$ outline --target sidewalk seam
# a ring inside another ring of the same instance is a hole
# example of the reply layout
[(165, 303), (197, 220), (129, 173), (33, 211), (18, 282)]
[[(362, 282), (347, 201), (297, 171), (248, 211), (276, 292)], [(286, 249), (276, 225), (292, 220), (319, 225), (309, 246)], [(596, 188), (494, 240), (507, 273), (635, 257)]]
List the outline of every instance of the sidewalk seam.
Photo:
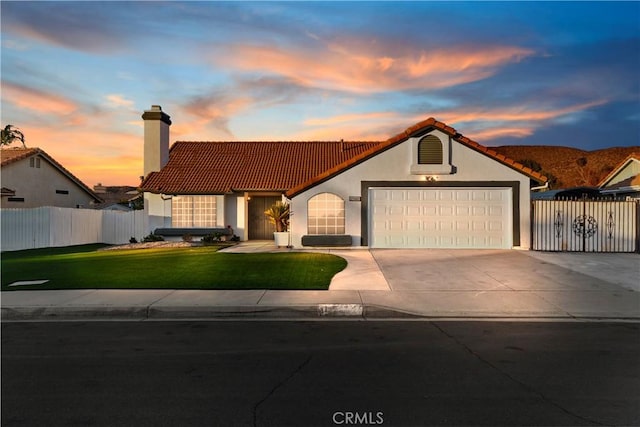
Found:
[(389, 281), (379, 263), (372, 250), (368, 250), (369, 253), (371, 257), (375, 263), (378, 269), (385, 281), (389, 290), (390, 291), (394, 291), (393, 287), (391, 285), (390, 281)]
[(262, 300), (266, 294), (267, 293), (267, 289), (265, 289), (262, 294), (259, 298), (257, 302), (256, 301), (256, 306), (259, 306)]

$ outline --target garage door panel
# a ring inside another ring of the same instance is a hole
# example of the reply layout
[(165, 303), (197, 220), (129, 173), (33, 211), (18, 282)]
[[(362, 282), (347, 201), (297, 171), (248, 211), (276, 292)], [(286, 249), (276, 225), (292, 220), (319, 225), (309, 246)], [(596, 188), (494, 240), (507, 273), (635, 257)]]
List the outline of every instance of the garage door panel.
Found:
[(486, 216), (487, 214), (487, 207), (483, 206), (473, 206), (472, 209), (472, 213), (470, 213), (474, 216)]
[(469, 206), (459, 205), (455, 207), (455, 210), (456, 216), (462, 216), (466, 217), (470, 216), (470, 211), (471, 207)]
[(511, 190), (507, 188), (478, 188), (474, 189), (454, 188), (439, 189), (435, 188), (419, 189), (403, 188), (405, 189), (371, 189), (371, 240), (371, 247), (460, 248), (511, 248)]

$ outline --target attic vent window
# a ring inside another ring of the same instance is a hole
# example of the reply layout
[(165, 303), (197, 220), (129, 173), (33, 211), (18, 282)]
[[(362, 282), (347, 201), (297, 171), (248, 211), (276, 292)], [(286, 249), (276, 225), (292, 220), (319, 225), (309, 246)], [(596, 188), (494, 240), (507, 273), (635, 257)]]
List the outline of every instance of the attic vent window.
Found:
[(443, 145), (439, 138), (433, 135), (428, 135), (421, 139), (418, 144), (418, 164), (437, 164), (439, 165), (443, 163)]

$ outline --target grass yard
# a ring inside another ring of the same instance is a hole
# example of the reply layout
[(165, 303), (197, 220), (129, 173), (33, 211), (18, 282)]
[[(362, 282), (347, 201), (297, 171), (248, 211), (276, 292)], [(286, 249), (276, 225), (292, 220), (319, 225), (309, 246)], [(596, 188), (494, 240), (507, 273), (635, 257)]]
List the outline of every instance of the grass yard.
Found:
[[(286, 289), (321, 290), (328, 289), (332, 277), (347, 266), (347, 262), (342, 258), (328, 254), (287, 252), (279, 253), (261, 253), (239, 254), (218, 252), (218, 247), (203, 247), (98, 251), (103, 245), (88, 245), (74, 247), (41, 249), (2, 253), (1, 263), (2, 271), (1, 290), (105, 288), (138, 289)], [(9, 287), (12, 282), (34, 280), (49, 280), (46, 284)]]

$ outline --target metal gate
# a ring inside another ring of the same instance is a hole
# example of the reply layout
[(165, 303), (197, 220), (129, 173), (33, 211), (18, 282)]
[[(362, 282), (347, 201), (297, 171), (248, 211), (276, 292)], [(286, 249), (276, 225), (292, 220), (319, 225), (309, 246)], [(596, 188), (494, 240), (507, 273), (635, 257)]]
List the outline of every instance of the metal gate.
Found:
[(547, 251), (601, 252), (638, 252), (640, 248), (639, 242), (640, 214), (637, 201), (589, 200), (537, 200), (532, 202), (532, 246), (534, 250)]

